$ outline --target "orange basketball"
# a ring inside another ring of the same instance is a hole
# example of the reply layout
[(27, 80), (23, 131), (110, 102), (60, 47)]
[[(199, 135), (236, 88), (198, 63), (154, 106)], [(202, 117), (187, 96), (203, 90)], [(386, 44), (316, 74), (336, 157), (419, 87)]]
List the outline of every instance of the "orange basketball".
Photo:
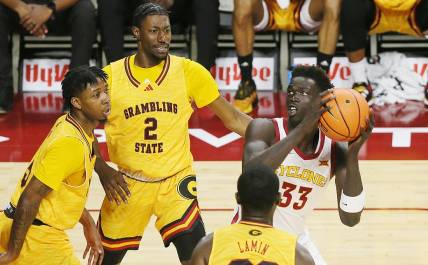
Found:
[(369, 116), (369, 107), (367, 102), (362, 95), (352, 89), (347, 89), (337, 88), (332, 90), (336, 97), (326, 104), (331, 108), (323, 114), (320, 119), (319, 126), (323, 133), (330, 138), (337, 141), (351, 141), (357, 138), (360, 133), (360, 127), (366, 128), (366, 121)]

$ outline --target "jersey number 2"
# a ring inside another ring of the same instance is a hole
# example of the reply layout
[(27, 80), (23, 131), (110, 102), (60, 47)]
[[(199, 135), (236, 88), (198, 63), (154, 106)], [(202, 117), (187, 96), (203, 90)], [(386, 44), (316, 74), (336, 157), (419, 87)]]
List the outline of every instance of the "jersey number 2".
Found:
[[(292, 200), (292, 196), (291, 192), (297, 188), (297, 186), (291, 183), (285, 182), (283, 182), (282, 187), (284, 190), (284, 192), (282, 196), (283, 198), (279, 204), (279, 207), (284, 207), (284, 208), (289, 206)], [(312, 190), (312, 188), (301, 186), (300, 186), (298, 191), (300, 195), (299, 200), (298, 202), (293, 203), (293, 209), (298, 210), (303, 208), (307, 201), (307, 196)]]
[(157, 134), (153, 132), (157, 129), (157, 121), (155, 118), (151, 117), (145, 119), (144, 123), (147, 125), (144, 130), (144, 136), (145, 140), (157, 140)]

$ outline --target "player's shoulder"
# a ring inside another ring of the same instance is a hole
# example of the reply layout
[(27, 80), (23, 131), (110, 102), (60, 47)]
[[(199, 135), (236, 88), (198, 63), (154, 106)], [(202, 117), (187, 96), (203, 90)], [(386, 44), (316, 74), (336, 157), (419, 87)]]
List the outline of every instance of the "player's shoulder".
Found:
[(188, 58), (173, 55), (169, 55), (171, 56), (171, 61), (175, 60), (181, 62), (186, 72), (187, 71), (194, 71), (203, 72), (207, 72), (207, 70), (199, 63)]

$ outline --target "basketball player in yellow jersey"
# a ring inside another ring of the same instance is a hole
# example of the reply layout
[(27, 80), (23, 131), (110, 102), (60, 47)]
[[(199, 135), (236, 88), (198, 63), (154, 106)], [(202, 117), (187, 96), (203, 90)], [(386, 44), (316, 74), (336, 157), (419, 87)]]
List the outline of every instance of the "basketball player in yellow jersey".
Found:
[(34, 156), (27, 170), (19, 182), (6, 209), (0, 213), (0, 264), (45, 265), (68, 265), (81, 264), (73, 252), (73, 248), (64, 230), (74, 227), (78, 221), (82, 224), (87, 243), (84, 256), (89, 253), (88, 264), (100, 264), (103, 258), (103, 250), (100, 238), (95, 223), (85, 207), (88, 191), (95, 160), (92, 144), (94, 140), (93, 131), (100, 121), (106, 119), (110, 109), (109, 99), (107, 94), (106, 75), (100, 68), (81, 66), (69, 71), (62, 82), (64, 104), (70, 108), (70, 113), (62, 116), (58, 119)]
[[(357, 1), (351, 0), (343, 0), (341, 19), (341, 30), (343, 37), (344, 45), (350, 65), (351, 75), (354, 82), (353, 89), (364, 95), (369, 102), (372, 97), (372, 89), (367, 78), (366, 71), (366, 66), (365, 49), (367, 42), (367, 36), (370, 34), (390, 32), (395, 32), (422, 37), (428, 33), (428, 0), (361, 0)], [(425, 94), (425, 104), (428, 105), (428, 85)]]
[[(132, 30), (138, 44), (138, 50), (136, 54), (113, 63), (105, 68), (109, 78), (112, 111), (105, 125), (109, 155), (111, 160), (118, 166), (119, 172), (113, 170), (99, 157), (95, 168), (106, 191), (106, 197), (103, 203), (99, 219), (99, 226), (105, 252), (104, 264), (119, 264), (128, 250), (134, 250), (139, 248), (140, 241), (151, 215), (156, 215), (156, 226), (162, 237), (165, 247), (174, 244), (182, 264), (188, 264), (194, 247), (205, 234), (196, 195), (196, 179), (190, 145), (188, 122), (193, 111), (192, 104), (199, 108), (207, 106), (219, 117), (227, 128), (243, 136), (251, 117), (238, 111), (219, 94), (218, 87), (211, 75), (203, 66), (190, 60), (168, 54), (171, 39), (170, 24), (167, 11), (158, 4), (147, 3), (138, 7), (134, 13)], [(118, 205), (121, 196), (127, 203)]]
[(276, 207), (280, 201), (279, 186), (279, 180), (275, 173), (269, 167), (262, 165), (257, 165), (244, 171), (238, 179), (236, 198), (237, 203), (241, 205), (242, 209), (242, 218), (239, 223), (215, 230), (214, 233), (205, 236), (198, 244), (193, 253), (190, 265), (256, 265), (260, 264), (267, 265), (273, 265), (277, 264), (286, 265), (305, 265), (314, 264), (312, 259), (306, 249), (297, 244), (297, 240), (296, 236), (272, 227), (273, 217)]
[(252, 77), (253, 69), (253, 52), (255, 32), (262, 31), (277, 30), (307, 32), (318, 32), (318, 42), (317, 65), (328, 72), (332, 59), (336, 49), (336, 44), (339, 33), (339, 19), (341, 0), (234, 0), (233, 23), (233, 31), (236, 48), (238, 62), (241, 72), (241, 81), (235, 96), (234, 105), (242, 111), (249, 114), (257, 105), (256, 84)]

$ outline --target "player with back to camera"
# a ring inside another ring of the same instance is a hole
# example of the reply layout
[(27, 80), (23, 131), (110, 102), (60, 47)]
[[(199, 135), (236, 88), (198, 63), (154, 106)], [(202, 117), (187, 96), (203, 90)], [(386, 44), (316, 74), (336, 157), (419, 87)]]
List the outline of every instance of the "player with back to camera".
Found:
[[(281, 200), (274, 215), (273, 226), (297, 235), (299, 243), (306, 247), (317, 265), (327, 264), (311, 240), (305, 225), (305, 217), (314, 209), (331, 179), (335, 176), (338, 208), (340, 219), (344, 225), (353, 226), (359, 223), (364, 204), (365, 198), (358, 162), (358, 153), (362, 146), (370, 136), (374, 123), (374, 118), (372, 113), (365, 129), (361, 128), (359, 137), (350, 143), (334, 142), (325, 136), (318, 128), (319, 118), (328, 109), (323, 105), (334, 97), (329, 93), (332, 85), (326, 73), (321, 69), (315, 66), (298, 66), (293, 70), (291, 81), (287, 91), (287, 117), (268, 119), (259, 118), (252, 121), (247, 130), (243, 161), (243, 169), (259, 164), (264, 164), (275, 170), (280, 181)], [(239, 220), (239, 206), (232, 222)]]
[(235, 196), (237, 203), (241, 205), (242, 213), (242, 217), (239, 223), (215, 230), (215, 232), (204, 237), (198, 244), (192, 256), (191, 265), (222, 265), (226, 264), (235, 265), (266, 264), (297, 265), (310, 265), (314, 264), (312, 258), (306, 249), (297, 242), (297, 237), (289, 233), (272, 227), (273, 215), (278, 204), (281, 200), (281, 194), (278, 193), (279, 185), (279, 181), (273, 170), (266, 166), (262, 165), (258, 165), (247, 169), (241, 175), (238, 180), (237, 187), (237, 192)]

